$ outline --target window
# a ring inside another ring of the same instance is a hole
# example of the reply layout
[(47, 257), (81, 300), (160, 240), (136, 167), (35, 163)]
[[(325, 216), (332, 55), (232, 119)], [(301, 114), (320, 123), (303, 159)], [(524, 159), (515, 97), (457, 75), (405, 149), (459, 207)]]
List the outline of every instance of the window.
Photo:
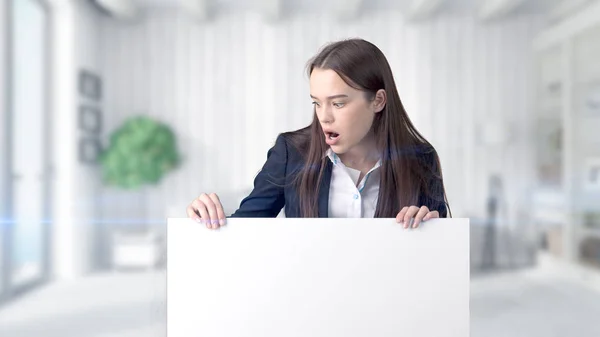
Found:
[(7, 4), (8, 70), (7, 113), (4, 117), (8, 140), (7, 187), (9, 200), (1, 254), (3, 263), (0, 267), (2, 274), (4, 294), (6, 296), (37, 284), (44, 279), (47, 273), (47, 253), (49, 233), (49, 222), (47, 218), (49, 202), (48, 193), (48, 141), (49, 131), (46, 127), (49, 115), (48, 93), (48, 12), (43, 0), (9, 0)]

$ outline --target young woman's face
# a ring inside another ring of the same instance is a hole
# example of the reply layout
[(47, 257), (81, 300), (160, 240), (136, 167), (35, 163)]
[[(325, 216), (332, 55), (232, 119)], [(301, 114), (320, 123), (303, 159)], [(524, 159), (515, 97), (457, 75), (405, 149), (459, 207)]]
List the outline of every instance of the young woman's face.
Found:
[[(326, 141), (335, 153), (342, 154), (347, 152), (358, 145), (363, 145), (368, 139), (375, 115), (382, 110), (385, 103), (385, 94), (383, 90), (377, 93), (376, 99), (372, 101), (367, 100), (365, 93), (349, 86), (334, 70), (314, 68), (310, 77), (310, 92), (318, 119), (325, 134)], [(383, 94), (383, 103), (381, 98)]]

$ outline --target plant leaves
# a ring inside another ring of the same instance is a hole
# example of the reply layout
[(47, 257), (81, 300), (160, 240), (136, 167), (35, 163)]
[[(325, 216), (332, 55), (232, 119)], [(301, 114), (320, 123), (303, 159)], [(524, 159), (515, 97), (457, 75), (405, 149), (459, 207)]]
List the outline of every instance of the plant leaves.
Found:
[(137, 188), (145, 184), (157, 184), (164, 175), (178, 166), (180, 158), (177, 148), (175, 135), (169, 126), (144, 116), (136, 116), (125, 121), (122, 126), (113, 132), (110, 136), (110, 144), (100, 156), (100, 162), (102, 166), (103, 178), (106, 184), (129, 189)]

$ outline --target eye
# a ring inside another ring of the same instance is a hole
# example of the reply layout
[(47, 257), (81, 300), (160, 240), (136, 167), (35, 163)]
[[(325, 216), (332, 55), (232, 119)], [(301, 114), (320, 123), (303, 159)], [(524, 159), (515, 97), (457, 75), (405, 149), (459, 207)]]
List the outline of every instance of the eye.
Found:
[(345, 104), (346, 103), (341, 103), (337, 102), (339, 103), (333, 103), (333, 106), (337, 108), (342, 108)]
[(313, 101), (313, 103), (312, 101), (313, 106), (320, 107), (319, 103)]

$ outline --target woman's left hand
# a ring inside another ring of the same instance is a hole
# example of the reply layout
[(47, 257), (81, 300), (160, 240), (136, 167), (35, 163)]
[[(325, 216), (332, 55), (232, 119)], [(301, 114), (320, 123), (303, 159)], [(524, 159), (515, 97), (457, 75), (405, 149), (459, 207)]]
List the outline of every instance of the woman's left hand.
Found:
[(410, 228), (411, 220), (414, 216), (414, 221), (412, 224), (412, 228), (417, 228), (422, 221), (426, 221), (433, 218), (439, 218), (439, 211), (430, 211), (427, 206), (421, 206), (420, 208), (417, 206), (406, 206), (400, 211), (396, 217), (396, 221), (401, 224), (403, 224), (404, 228)]

